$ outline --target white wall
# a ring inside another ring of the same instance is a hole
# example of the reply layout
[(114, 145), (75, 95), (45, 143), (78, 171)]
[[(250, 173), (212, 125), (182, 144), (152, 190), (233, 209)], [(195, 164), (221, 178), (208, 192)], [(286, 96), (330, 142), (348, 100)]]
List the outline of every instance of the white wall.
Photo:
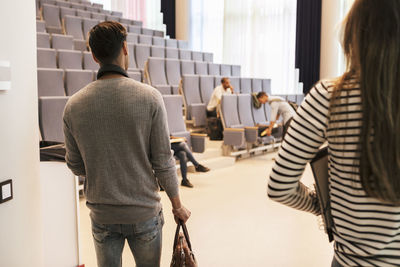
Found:
[(7, 92), (0, 92), (0, 181), (12, 178), (14, 189), (14, 199), (0, 205), (0, 265), (10, 267), (42, 267), (42, 234), (39, 175), (38, 128), (38, 116), (36, 62), (36, 38), (35, 1), (31, 0), (0, 1), (0, 30), (1, 34), (0, 51), (0, 60), (9, 60), (11, 64), (11, 74), (12, 90)]

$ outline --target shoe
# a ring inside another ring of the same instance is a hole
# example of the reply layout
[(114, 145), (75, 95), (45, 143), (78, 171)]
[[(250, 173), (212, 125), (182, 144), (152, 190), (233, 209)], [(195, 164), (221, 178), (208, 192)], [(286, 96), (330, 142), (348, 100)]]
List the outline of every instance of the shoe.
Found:
[(195, 171), (200, 172), (206, 172), (210, 171), (210, 169), (200, 164), (194, 168), (197, 170)]
[(194, 187), (193, 184), (191, 184), (189, 180), (185, 179), (187, 180), (182, 180), (181, 185), (182, 186), (188, 187), (189, 188), (193, 188)]

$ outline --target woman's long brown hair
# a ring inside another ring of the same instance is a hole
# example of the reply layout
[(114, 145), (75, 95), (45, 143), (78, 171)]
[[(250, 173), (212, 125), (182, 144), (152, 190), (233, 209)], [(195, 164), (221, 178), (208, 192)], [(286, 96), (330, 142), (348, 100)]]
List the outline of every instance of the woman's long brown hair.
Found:
[(359, 149), (361, 183), (368, 196), (376, 198), (384, 202), (396, 205), (400, 205), (400, 0), (356, 0), (351, 9), (345, 21), (342, 41), (347, 64), (347, 69), (337, 82), (332, 97), (332, 107), (338, 101), (347, 81), (351, 78), (356, 78), (360, 84), (362, 107), (362, 124)]

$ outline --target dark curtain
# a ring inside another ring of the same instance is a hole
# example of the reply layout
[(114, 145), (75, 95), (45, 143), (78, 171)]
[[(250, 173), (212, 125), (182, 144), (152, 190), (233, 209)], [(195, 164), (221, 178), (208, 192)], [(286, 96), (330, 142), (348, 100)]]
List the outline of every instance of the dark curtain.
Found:
[(161, 11), (163, 14), (163, 22), (166, 26), (166, 33), (171, 37), (169, 38), (176, 39), (175, 30), (176, 13), (175, 8), (175, 0), (161, 0)]
[(321, 22), (321, 18), (322, 0), (297, 0), (297, 14), (296, 37), (296, 53), (295, 66), (300, 70), (300, 82), (304, 83), (303, 92), (305, 95), (320, 78), (320, 66)]

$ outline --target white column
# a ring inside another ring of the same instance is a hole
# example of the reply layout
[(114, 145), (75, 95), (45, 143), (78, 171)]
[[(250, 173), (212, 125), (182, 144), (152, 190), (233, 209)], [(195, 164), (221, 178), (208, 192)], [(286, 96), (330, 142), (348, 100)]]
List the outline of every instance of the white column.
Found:
[(320, 77), (321, 79), (337, 77), (341, 74), (340, 72), (341, 68), (340, 64), (341, 49), (339, 39), (339, 32), (341, 24), (342, 14), (342, 1), (336, 0), (322, 0), (322, 13), (321, 36), (321, 44)]
[(190, 11), (189, 7), (189, 0), (176, 0), (176, 8), (175, 6), (176, 14), (176, 39), (183, 40), (189, 40), (189, 15)]
[(41, 201), (39, 171), (39, 150), (37, 84), (35, 1), (0, 1), (0, 30), (1, 34), (0, 51), (0, 60), (10, 61), (11, 71), (11, 91), (0, 91), (0, 182), (12, 178), (13, 186), (13, 199), (0, 205), (0, 265), (16, 267), (43, 267), (43, 259), (42, 241), (43, 233), (41, 215)]

